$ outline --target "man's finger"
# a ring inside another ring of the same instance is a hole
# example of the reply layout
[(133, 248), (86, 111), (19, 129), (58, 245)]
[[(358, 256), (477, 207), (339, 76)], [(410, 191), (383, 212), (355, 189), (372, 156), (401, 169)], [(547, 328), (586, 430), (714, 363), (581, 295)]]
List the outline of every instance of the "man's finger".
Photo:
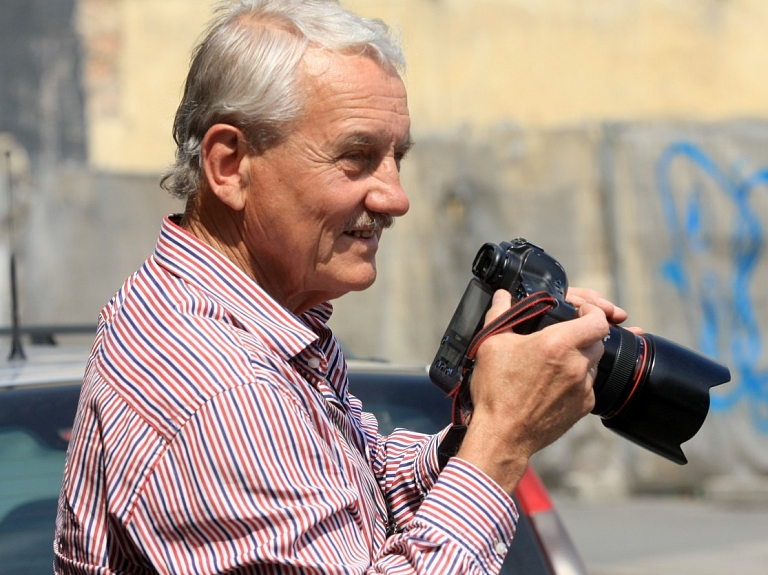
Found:
[(599, 341), (602, 348), (602, 340), (609, 335), (610, 325), (606, 317), (604, 312), (601, 308), (589, 303), (584, 303), (578, 310), (578, 315), (576, 321), (567, 321), (558, 323), (545, 329), (555, 328), (559, 330), (573, 346), (579, 349), (583, 349)]
[(486, 325), (498, 317), (511, 307), (511, 295), (507, 290), (500, 289), (493, 294), (492, 303), (485, 317), (485, 321)]

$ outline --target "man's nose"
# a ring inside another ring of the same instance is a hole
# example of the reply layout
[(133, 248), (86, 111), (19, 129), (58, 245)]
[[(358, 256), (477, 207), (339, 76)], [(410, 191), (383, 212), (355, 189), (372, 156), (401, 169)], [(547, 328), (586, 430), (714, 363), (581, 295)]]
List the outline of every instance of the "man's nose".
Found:
[(368, 194), (366, 201), (366, 207), (374, 212), (385, 213), (393, 217), (398, 217), (407, 213), (410, 204), (406, 193), (401, 184), (399, 171), (393, 158), (381, 163), (373, 176), (374, 182), (373, 188)]

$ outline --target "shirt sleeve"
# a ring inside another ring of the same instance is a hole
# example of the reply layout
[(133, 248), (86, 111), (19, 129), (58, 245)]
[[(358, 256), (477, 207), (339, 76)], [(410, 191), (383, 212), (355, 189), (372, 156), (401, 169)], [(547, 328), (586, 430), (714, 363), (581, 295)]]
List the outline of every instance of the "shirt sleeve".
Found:
[(399, 482), (408, 468), (418, 475), (420, 506), (407, 508), (409, 518), (400, 533), (380, 540), (364, 515), (361, 490), (351, 480), (355, 471), (347, 467), (332, 428), (319, 427), (311, 409), (282, 385), (266, 381), (225, 390), (204, 404), (185, 425), (151, 471), (125, 524), (132, 540), (158, 571), (165, 573), (307, 573), (404, 573), (478, 574), (498, 571), (503, 557), (498, 542), (509, 543), (514, 532), (516, 516), (510, 499), (489, 479), (468, 464), (454, 459), (436, 476), (436, 438), (419, 438), (415, 443), (393, 437), (387, 443), (385, 469), (398, 469), (391, 478), (391, 486)]
[[(392, 564), (393, 549), (407, 555), (407, 541), (420, 541), (417, 547), (425, 549), (425, 555), (412, 557), (413, 561), (430, 559), (429, 566), (424, 572), (447, 573), (493, 573), (499, 570), (515, 532), (518, 516), (513, 500), (486, 474), (471, 464), (458, 458), (451, 458), (443, 470), (439, 467), (438, 448), (449, 428), (438, 434), (428, 436), (400, 429), (385, 437), (378, 436), (373, 463), (398, 528), (382, 551), (381, 564), (385, 566)], [(366, 413), (363, 417), (366, 433), (371, 433), (376, 419)]]

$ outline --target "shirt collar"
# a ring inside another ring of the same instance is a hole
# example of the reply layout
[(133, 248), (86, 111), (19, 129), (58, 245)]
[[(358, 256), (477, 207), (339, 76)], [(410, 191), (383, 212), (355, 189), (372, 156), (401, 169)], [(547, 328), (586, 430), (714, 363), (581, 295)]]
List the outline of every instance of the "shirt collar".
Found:
[(287, 360), (291, 360), (309, 347), (327, 340), (330, 332), (326, 325), (333, 309), (329, 302), (321, 304), (298, 316), (281, 305), (241, 269), (217, 250), (177, 225), (180, 215), (172, 215), (164, 218), (153, 257), (159, 265), (180, 278), (206, 292), (209, 297), (224, 306), (242, 324), (245, 330), (254, 334)]

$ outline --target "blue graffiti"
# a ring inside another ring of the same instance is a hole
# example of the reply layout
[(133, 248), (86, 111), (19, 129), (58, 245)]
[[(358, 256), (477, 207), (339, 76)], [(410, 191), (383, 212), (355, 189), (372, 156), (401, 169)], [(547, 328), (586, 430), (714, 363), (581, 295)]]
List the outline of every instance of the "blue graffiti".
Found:
[[(709, 157), (693, 144), (683, 142), (671, 145), (660, 156), (656, 169), (656, 179), (666, 223), (671, 235), (672, 254), (661, 266), (662, 277), (672, 284), (685, 301), (692, 301), (700, 305), (701, 319), (699, 346), (702, 352), (716, 358), (720, 355), (719, 341), (727, 341), (733, 380), (725, 393), (712, 394), (713, 410), (729, 411), (740, 401), (746, 401), (752, 421), (760, 432), (768, 433), (768, 370), (758, 368), (763, 341), (750, 294), (750, 287), (763, 247), (763, 228), (750, 203), (753, 192), (763, 186), (768, 187), (768, 169), (759, 170), (744, 178), (737, 173), (725, 174)], [(712, 250), (712, 237), (706, 228), (708, 211), (713, 208), (704, 198), (704, 185), (707, 180), (733, 204), (734, 222), (730, 243), (731, 275), (725, 283), (705, 263), (695, 286), (689, 270), (692, 258), (710, 262)], [(698, 178), (684, 190), (674, 190), (671, 175), (672, 164), (681, 161), (691, 163)]]

